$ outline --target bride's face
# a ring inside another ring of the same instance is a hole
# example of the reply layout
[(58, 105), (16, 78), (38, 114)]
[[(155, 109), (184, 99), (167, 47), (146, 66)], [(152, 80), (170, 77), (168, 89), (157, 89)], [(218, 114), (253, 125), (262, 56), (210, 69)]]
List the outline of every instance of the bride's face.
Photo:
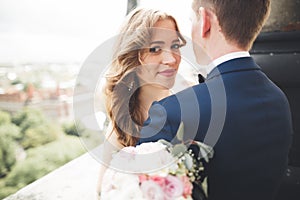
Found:
[(173, 21), (169, 19), (161, 20), (156, 23), (153, 30), (153, 34), (151, 39), (150, 44), (144, 51), (141, 55), (140, 60), (142, 64), (139, 68), (138, 71), (139, 78), (143, 80), (147, 84), (152, 84), (161, 87), (169, 89), (174, 86), (175, 79), (181, 59), (180, 51), (181, 43), (179, 39), (177, 34), (175, 25)]

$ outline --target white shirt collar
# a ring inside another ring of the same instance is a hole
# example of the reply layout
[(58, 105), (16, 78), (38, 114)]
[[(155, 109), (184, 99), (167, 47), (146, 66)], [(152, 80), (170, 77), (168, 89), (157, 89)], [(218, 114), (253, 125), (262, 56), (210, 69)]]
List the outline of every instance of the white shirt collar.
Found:
[(235, 52), (224, 55), (214, 60), (207, 66), (206, 71), (208, 75), (214, 68), (222, 63), (227, 62), (225, 61), (231, 60), (237, 58), (246, 57), (250, 57), (250, 56), (249, 52), (245, 51), (238, 51), (240, 52)]

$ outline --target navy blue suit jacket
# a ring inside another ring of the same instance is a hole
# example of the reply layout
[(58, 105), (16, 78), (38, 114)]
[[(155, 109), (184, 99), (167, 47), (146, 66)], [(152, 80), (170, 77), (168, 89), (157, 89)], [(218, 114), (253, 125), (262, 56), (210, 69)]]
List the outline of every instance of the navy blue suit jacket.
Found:
[(291, 141), (292, 131), (290, 108), (286, 97), (282, 91), (272, 82), (268, 78), (250, 57), (234, 59), (223, 63), (209, 73), (205, 82), (179, 92), (158, 102), (154, 102), (149, 111), (149, 117), (141, 131), (140, 143), (165, 139), (176, 143), (175, 135), (182, 120), (185, 126), (185, 139), (192, 139), (204, 142), (214, 147), (215, 155), (207, 167), (209, 195), (209, 200), (254, 200), (266, 200), (273, 199), (279, 186), (287, 165), (288, 153)]

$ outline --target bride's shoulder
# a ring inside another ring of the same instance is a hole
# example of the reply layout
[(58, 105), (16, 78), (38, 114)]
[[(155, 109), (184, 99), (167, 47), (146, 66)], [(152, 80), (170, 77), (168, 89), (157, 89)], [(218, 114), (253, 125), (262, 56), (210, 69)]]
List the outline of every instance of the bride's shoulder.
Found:
[(123, 148), (124, 146), (119, 142), (117, 134), (113, 129), (111, 123), (110, 123), (105, 134), (105, 142), (110, 144), (119, 149)]

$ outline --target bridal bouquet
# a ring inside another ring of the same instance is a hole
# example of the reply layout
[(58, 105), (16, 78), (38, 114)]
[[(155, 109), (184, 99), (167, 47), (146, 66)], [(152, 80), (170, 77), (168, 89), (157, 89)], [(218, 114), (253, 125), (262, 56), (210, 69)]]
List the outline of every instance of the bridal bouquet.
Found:
[[(200, 173), (203, 168), (203, 166), (199, 160), (194, 158), (192, 151), (189, 151), (186, 143), (182, 143), (173, 145), (164, 140), (159, 140), (161, 141), (144, 143), (135, 147), (130, 146), (124, 148), (114, 155), (109, 167), (105, 172), (102, 184), (101, 200), (117, 199), (160, 200), (177, 200), (192, 199), (193, 182), (199, 179)], [(209, 158), (213, 157), (213, 151), (211, 147), (199, 142), (192, 141), (188, 144), (196, 144), (199, 148), (199, 156), (208, 162)], [(180, 139), (183, 132), (183, 125), (181, 125), (176, 136)]]

